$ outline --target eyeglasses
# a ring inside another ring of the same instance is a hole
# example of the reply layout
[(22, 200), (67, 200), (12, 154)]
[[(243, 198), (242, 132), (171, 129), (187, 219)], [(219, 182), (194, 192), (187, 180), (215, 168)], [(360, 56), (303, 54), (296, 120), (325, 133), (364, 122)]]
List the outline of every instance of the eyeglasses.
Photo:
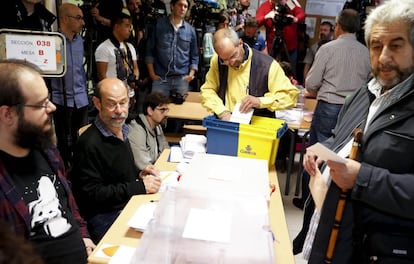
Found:
[(32, 104), (18, 104), (15, 106), (23, 107), (27, 107), (39, 109), (43, 109), (41, 108), (47, 109), (50, 105), (50, 101), (48, 100), (46, 101), (44, 102), (46, 103), (36, 105)]
[(231, 56), (231, 57), (225, 60), (219, 57), (219, 61), (221, 65), (227, 65), (230, 63), (228, 62), (233, 62), (238, 59), (238, 58), (240, 55), (240, 49), (238, 45), (236, 48), (236, 50)]
[(83, 20), (84, 20), (84, 17), (80, 15), (75, 16), (67, 15), (67, 17), (72, 18), (78, 21)]
[(167, 107), (156, 107), (155, 109), (159, 110), (161, 113), (169, 112), (169, 108)]
[(114, 102), (103, 104), (105, 108), (109, 110), (109, 111), (113, 111), (117, 109), (117, 107), (120, 107), (122, 109), (127, 109), (129, 106), (129, 101), (124, 101), (116, 103)]

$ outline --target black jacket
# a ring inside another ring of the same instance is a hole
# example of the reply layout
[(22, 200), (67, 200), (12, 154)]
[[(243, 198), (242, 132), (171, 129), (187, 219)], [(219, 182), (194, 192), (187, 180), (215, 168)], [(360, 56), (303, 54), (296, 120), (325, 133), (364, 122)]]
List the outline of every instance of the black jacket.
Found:
[[(334, 254), (333, 263), (357, 263), (355, 259), (355, 249), (360, 249), (360, 241), (364, 235), (374, 232), (392, 231), (399, 232), (414, 233), (414, 178), (414, 89), (413, 82), (410, 83), (411, 89), (399, 99), (375, 115), (364, 135), (361, 150), (358, 159), (362, 164), (355, 184), (347, 203)], [(333, 136), (325, 144), (335, 151), (341, 148), (343, 144), (349, 142), (354, 128), (359, 127), (364, 129), (369, 107), (375, 98), (365, 86), (347, 100), (338, 118), (338, 123)], [(323, 206), (322, 213), (312, 250), (309, 263), (323, 263), (330, 234), (334, 220), (334, 214), (340, 191), (333, 181), (330, 186)]]

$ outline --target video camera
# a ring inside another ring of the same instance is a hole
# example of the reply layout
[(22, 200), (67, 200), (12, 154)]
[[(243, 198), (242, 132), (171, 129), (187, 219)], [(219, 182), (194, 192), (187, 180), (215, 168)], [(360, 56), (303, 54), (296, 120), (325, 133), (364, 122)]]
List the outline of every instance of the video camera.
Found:
[(277, 12), (274, 17), (273, 20), (274, 25), (278, 28), (282, 28), (287, 25), (291, 24), (293, 22), (293, 18), (286, 15), (290, 14), (289, 13), (289, 8), (285, 5), (279, 3), (275, 5), (275, 11)]
[(219, 3), (213, 0), (194, 0), (194, 4), (192, 8), (191, 9), (190, 15), (192, 23), (192, 25), (196, 28), (201, 28), (204, 26), (202, 25), (210, 24), (214, 24), (214, 22), (218, 21), (218, 18), (219, 14), (211, 11), (213, 10), (211, 9), (215, 9), (219, 8)]

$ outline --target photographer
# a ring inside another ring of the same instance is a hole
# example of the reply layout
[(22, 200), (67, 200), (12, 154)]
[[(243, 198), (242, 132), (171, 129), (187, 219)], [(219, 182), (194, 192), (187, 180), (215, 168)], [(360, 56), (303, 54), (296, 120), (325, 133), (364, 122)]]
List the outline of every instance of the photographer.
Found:
[[(282, 51), (282, 56), (288, 57), (294, 72), (296, 71), (297, 49), (298, 44), (297, 29), (297, 23), (303, 23), (305, 18), (305, 14), (299, 3), (295, 0), (270, 0), (272, 1), (267, 1), (261, 4), (256, 13), (256, 18), (260, 26), (264, 25), (266, 29), (266, 37), (269, 53), (276, 59)], [(274, 50), (273, 46), (274, 42), (272, 41), (278, 36), (283, 45), (281, 45), (282, 49), (278, 50)], [(276, 34), (280, 32), (280, 36)], [(286, 47), (287, 51), (283, 49)]]

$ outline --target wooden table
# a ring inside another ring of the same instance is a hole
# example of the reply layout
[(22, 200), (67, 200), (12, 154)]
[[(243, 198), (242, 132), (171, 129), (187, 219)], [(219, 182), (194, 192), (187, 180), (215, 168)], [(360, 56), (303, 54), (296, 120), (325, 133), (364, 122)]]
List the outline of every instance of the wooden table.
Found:
[[(159, 199), (160, 195), (158, 194), (153, 194), (151, 195), (139, 195), (133, 196), (117, 219), (99, 243), (93, 253), (88, 259), (88, 263), (93, 264), (104, 263), (108, 263), (110, 259), (96, 257), (95, 255), (103, 244), (122, 245), (136, 247), (139, 243), (142, 233), (128, 227), (127, 223), (141, 204), (149, 203), (150, 201)], [(288, 232), (279, 186), (275, 169), (273, 165), (269, 172), (269, 178), (272, 183), (276, 185), (276, 190), (271, 197), (269, 211), (271, 228), (275, 236), (274, 248), (275, 254), (275, 263), (291, 264), (295, 263), (292, 251), (291, 243)], [(169, 150), (165, 150), (160, 156), (155, 165), (162, 170), (176, 170), (177, 163), (172, 163), (168, 162)]]
[[(295, 154), (296, 150), (295, 146), (296, 142), (296, 137), (298, 136), (299, 130), (305, 130), (306, 132), (302, 139), (302, 147), (304, 147), (304, 141), (310, 128), (311, 123), (303, 120), (303, 117), (300, 123), (301, 124), (295, 123), (288, 123), (288, 133), (290, 133), (289, 151), (287, 168), (286, 171), (286, 176), (285, 189), (284, 194), (287, 195), (289, 194), (291, 174), (293, 169)], [(303, 156), (301, 155), (299, 161), (300, 165), (298, 169), (298, 174), (296, 186), (295, 195), (298, 195), (298, 185), (300, 176), (302, 172), (301, 167)], [(304, 152), (304, 149), (300, 150)]]
[(201, 99), (197, 100), (199, 97), (199, 92), (189, 92), (188, 99), (185, 100), (183, 104), (176, 104), (170, 103), (168, 107), (169, 107), (168, 117), (176, 119), (189, 120), (202, 121), (205, 116), (212, 115), (207, 109), (203, 107), (201, 103)]

